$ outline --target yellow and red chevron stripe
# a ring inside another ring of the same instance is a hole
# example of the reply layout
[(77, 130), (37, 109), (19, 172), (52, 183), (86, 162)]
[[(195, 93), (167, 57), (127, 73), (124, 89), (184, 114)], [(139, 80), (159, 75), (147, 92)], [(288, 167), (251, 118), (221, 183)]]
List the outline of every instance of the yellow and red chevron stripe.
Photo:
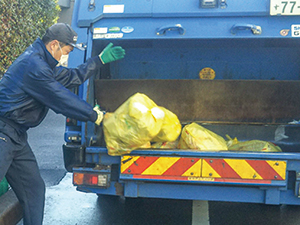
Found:
[(202, 176), (205, 177), (222, 178), (243, 179), (266, 180), (285, 180), (286, 174), (286, 161), (258, 160), (233, 159), (203, 159)]
[(124, 174), (147, 175), (172, 176), (196, 176), (196, 177), (200, 176), (201, 168), (201, 159), (197, 158), (173, 157), (156, 157), (134, 156), (123, 156), (121, 164), (121, 173)]
[(282, 181), (286, 178), (286, 161), (264, 160), (229, 159), (202, 158), (184, 157), (133, 156), (123, 156), (121, 160), (121, 174), (132, 175), (132, 178), (143, 179), (174, 180), (188, 180), (229, 182), (256, 183), (270, 183), (275, 180)]

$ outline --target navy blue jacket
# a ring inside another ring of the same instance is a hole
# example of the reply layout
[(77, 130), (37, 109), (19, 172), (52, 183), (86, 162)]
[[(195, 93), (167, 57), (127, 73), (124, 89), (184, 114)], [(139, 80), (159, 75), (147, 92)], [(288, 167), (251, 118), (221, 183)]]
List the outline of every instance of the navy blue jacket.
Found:
[(72, 69), (61, 67), (56, 67), (58, 62), (51, 55), (47, 50), (43, 42), (38, 38), (31, 46), (26, 49), (24, 53), (17, 58), (4, 75), (0, 82), (0, 117), (3, 117), (27, 129), (39, 125), (45, 117), (50, 107), (54, 112), (82, 121), (90, 121), (94, 122), (97, 118), (97, 113), (94, 111), (92, 106), (80, 98), (69, 90), (81, 84), (91, 76), (99, 71), (102, 64), (98, 56), (91, 58), (77, 68)]

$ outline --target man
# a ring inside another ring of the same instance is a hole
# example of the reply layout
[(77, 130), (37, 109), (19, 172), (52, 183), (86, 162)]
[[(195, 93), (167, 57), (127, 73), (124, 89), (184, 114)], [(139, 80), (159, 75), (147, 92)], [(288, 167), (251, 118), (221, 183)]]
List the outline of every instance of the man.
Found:
[(16, 194), (23, 208), (24, 215), (23, 220), (25, 225), (37, 225), (42, 224), (44, 207), (45, 193), (45, 185), (40, 175), (39, 169), (34, 155), (27, 141), (27, 130), (40, 124), (45, 117), (50, 107), (54, 112), (82, 121), (93, 121), (99, 126), (102, 120), (103, 114), (99, 108), (92, 106), (68, 90), (81, 84), (91, 76), (99, 72), (100, 67), (107, 63), (124, 58), (125, 53), (124, 49), (119, 46), (113, 47), (111, 43), (102, 51), (100, 55), (89, 59), (87, 62), (74, 69), (70, 69), (62, 67), (56, 67), (62, 56), (67, 55), (72, 51), (74, 47), (79, 48), (81, 46), (76, 45), (77, 35), (73, 29), (67, 24), (59, 23), (48, 28), (43, 38), (39, 38), (19, 56), (6, 72), (0, 82), (0, 181), (5, 176)]

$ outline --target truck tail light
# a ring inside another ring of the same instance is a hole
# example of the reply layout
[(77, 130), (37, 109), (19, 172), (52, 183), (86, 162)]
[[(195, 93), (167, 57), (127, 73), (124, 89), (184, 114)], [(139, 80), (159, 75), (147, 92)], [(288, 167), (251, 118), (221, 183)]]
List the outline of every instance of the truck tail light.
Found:
[(84, 185), (92, 186), (107, 187), (109, 186), (109, 179), (108, 174), (102, 174), (84, 173), (80, 173), (76, 172), (74, 173), (73, 174), (73, 183), (75, 186)]
[(67, 117), (66, 120), (66, 126), (77, 126), (77, 120)]

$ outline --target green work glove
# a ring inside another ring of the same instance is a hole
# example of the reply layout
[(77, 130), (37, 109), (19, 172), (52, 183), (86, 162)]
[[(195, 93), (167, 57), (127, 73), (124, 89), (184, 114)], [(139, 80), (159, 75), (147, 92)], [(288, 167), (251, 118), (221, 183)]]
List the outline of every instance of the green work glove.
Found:
[(94, 105), (96, 106), (92, 109), (97, 112), (97, 116), (98, 115), (96, 120), (95, 123), (95, 124), (99, 126), (101, 123), (103, 119), (104, 113), (105, 112), (101, 111), (99, 105)]
[(110, 62), (118, 60), (124, 58), (125, 54), (125, 50), (122, 47), (118, 46), (112, 47), (113, 45), (113, 43), (109, 43), (101, 53), (100, 53), (99, 57), (103, 64), (110, 63)]

